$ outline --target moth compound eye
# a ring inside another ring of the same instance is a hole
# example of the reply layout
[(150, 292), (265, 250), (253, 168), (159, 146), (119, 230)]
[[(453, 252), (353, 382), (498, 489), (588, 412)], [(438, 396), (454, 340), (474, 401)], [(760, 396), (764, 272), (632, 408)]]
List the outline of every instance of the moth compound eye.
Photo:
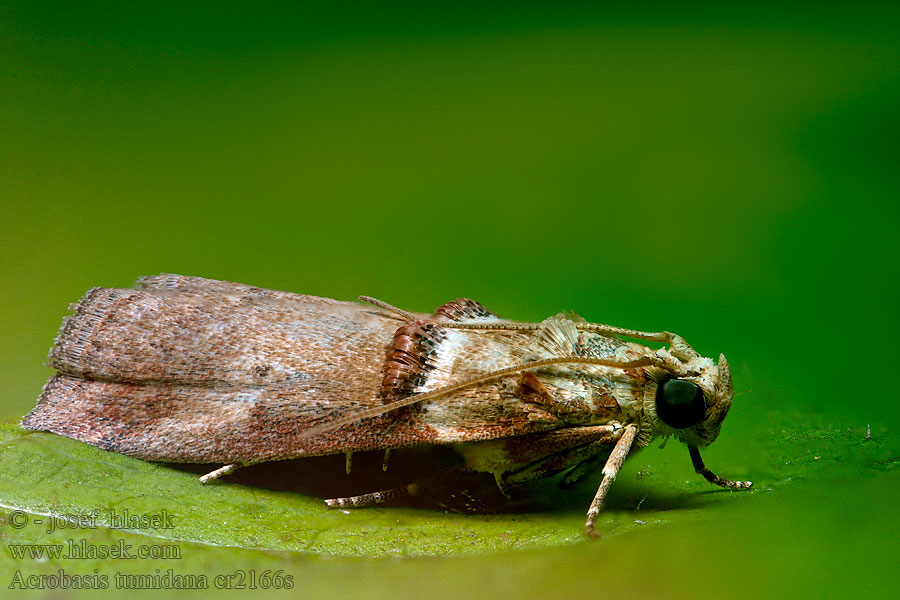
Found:
[(656, 400), (656, 412), (658, 417), (667, 425), (675, 429), (682, 429), (695, 425), (703, 420), (706, 410), (706, 405), (701, 388), (693, 383), (678, 379), (672, 379), (657, 387)]

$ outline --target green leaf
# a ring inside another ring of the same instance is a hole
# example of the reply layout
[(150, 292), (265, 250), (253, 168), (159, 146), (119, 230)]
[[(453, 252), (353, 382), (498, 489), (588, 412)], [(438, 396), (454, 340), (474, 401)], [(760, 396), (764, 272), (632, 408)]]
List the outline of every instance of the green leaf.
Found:
[[(195, 474), (109, 452), (56, 435), (22, 430), (18, 426), (3, 425), (0, 433), (0, 500), (6, 507), (22, 510), (32, 515), (71, 515), (75, 518), (96, 511), (92, 524), (102, 528), (119, 528), (146, 535), (218, 545), (306, 552), (343, 556), (472, 554), (502, 549), (566, 545), (582, 541), (581, 530), (590, 495), (581, 494), (581, 509), (508, 515), (474, 515), (405, 508), (327, 509), (322, 499), (223, 481), (201, 485)], [(631, 519), (621, 519), (611, 512), (601, 523), (605, 535), (616, 535), (639, 526)], [(126, 515), (150, 515), (163, 514), (170, 522), (161, 527), (136, 528), (127, 524)], [(661, 520), (650, 515), (643, 524)]]
[[(454, 581), (446, 596), (460, 595), (503, 572), (518, 573), (507, 585), (528, 599), (542, 596), (529, 582), (543, 581), (549, 564), (563, 589), (574, 595), (581, 575), (589, 570), (626, 596), (634, 592), (620, 576), (622, 564), (638, 561), (651, 565), (657, 577), (641, 581), (641, 592), (664, 594), (672, 577), (684, 579), (677, 569), (701, 544), (705, 554), (724, 556), (733, 551), (730, 541), (792, 530), (803, 548), (815, 534), (831, 539), (835, 531), (820, 525), (833, 519), (839, 498), (853, 506), (872, 498), (874, 507), (893, 501), (877, 493), (896, 478), (898, 447), (878, 426), (867, 440), (864, 429), (817, 425), (796, 426), (794, 419), (769, 415), (770, 437), (727, 441), (707, 453), (708, 465), (724, 462), (733, 465), (724, 475), (742, 479), (750, 474), (733, 470), (748, 447), (754, 449), (753, 465), (769, 465), (750, 494), (714, 489), (692, 472), (685, 450), (678, 443), (662, 450), (651, 446), (633, 455), (622, 470), (599, 523), (605, 537), (599, 544), (586, 540), (580, 532), (592, 489), (590, 482), (561, 496), (555, 508), (515, 514), (475, 515), (406, 508), (383, 508), (336, 511), (326, 509), (321, 499), (223, 481), (202, 486), (194, 474), (104, 451), (52, 434), (27, 432), (14, 425), (0, 425), (0, 504), (7, 509), (0, 535), (7, 556), (0, 566), (0, 583), (15, 590), (28, 577), (105, 576), (108, 589), (172, 586), (173, 577), (181, 577), (175, 586), (209, 589), (247, 589), (249, 578), (277, 572), (291, 578), (290, 587), (260, 589), (288, 594), (300, 588), (307, 594), (355, 593), (392, 599), (400, 588), (410, 597), (437, 579)], [(139, 548), (178, 553), (178, 557), (52, 559), (10, 555), (23, 544), (56, 545), (66, 550), (68, 542), (98, 551), (126, 546), (135, 554)], [(166, 514), (172, 522), (153, 527), (117, 527), (112, 515)], [(871, 530), (890, 526), (886, 518), (858, 523), (852, 530), (871, 549)], [(765, 544), (756, 543), (741, 550), (742, 562), (766, 563)], [(96, 523), (75, 524), (57, 518), (49, 528), (47, 514), (85, 519), (96, 511)], [(727, 570), (708, 577), (721, 584), (736, 575)], [(421, 562), (429, 555), (455, 556), (460, 560)], [(399, 555), (414, 559), (398, 562), (383, 559)], [(34, 580), (47, 589), (54, 579)], [(869, 557), (889, 555), (872, 548)], [(819, 557), (828, 565), (841, 558)], [(322, 562), (335, 554), (346, 558)], [(502, 552), (529, 548), (532, 552)], [(375, 561), (358, 562), (365, 555)]]

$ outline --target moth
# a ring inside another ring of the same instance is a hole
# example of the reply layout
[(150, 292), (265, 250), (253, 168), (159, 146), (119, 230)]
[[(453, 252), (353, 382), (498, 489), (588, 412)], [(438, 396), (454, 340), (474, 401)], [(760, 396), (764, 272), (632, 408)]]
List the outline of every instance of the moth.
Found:
[[(686, 443), (696, 472), (718, 487), (749, 489), (751, 482), (722, 479), (706, 468), (698, 450), (715, 441), (734, 397), (730, 369), (722, 354), (717, 363), (698, 354), (681, 336), (668, 332), (644, 332), (588, 322), (573, 313), (561, 313), (536, 324), (505, 320), (470, 298), (449, 301), (430, 314), (408, 312), (365, 296), (360, 304), (209, 279), (166, 274), (138, 279), (135, 289), (93, 288), (71, 307), (51, 350), (48, 363), (58, 371), (45, 385), (36, 407), (21, 421), (24, 428), (48, 431), (148, 461), (225, 464), (200, 478), (205, 483), (245, 466), (270, 461), (346, 453), (366, 451), (385, 451), (419, 446), (450, 445), (460, 456), (466, 470), (492, 474), (501, 490), (563, 472), (570, 482), (590, 473), (587, 467), (603, 459), (602, 480), (587, 513), (585, 533), (597, 538), (596, 521), (610, 486), (629, 452), (660, 436)], [(401, 487), (325, 501), (332, 507), (361, 507), (417, 492), (423, 482), (413, 481)], [(663, 343), (657, 350), (641, 342)]]

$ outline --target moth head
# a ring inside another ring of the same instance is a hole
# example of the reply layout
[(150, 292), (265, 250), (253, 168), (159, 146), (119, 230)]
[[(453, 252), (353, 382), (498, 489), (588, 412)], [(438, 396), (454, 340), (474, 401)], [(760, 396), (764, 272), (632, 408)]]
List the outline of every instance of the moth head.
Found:
[(691, 361), (691, 371), (697, 374), (677, 378), (664, 371), (653, 374), (656, 385), (648, 404), (650, 416), (660, 432), (674, 435), (683, 442), (698, 447), (709, 446), (718, 436), (721, 425), (727, 414), (734, 394), (730, 369), (724, 355), (719, 355), (718, 365), (706, 358), (698, 357)]

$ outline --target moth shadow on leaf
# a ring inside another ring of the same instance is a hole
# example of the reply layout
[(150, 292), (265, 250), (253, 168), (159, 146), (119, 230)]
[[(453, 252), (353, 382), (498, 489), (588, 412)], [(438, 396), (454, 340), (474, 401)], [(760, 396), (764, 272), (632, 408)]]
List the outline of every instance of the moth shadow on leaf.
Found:
[[(306, 496), (324, 499), (353, 497), (375, 492), (403, 488), (415, 482), (417, 491), (414, 495), (401, 494), (379, 505), (479, 514), (518, 514), (530, 512), (583, 514), (586, 501), (592, 497), (602, 477), (599, 464), (595, 474), (573, 486), (562, 487), (560, 475), (501, 490), (492, 475), (465, 469), (458, 454), (450, 447), (435, 446), (394, 450), (385, 462), (384, 452), (358, 452), (348, 458), (342, 454), (262, 463), (242, 468), (208, 485), (220, 485), (232, 482), (271, 490), (292, 492)], [(694, 508), (710, 503), (709, 495), (702, 497), (695, 492), (675, 491), (650, 481), (633, 481), (621, 477), (605, 504), (607, 512), (662, 511)], [(164, 463), (170, 467), (200, 475), (213, 471), (219, 465)]]

